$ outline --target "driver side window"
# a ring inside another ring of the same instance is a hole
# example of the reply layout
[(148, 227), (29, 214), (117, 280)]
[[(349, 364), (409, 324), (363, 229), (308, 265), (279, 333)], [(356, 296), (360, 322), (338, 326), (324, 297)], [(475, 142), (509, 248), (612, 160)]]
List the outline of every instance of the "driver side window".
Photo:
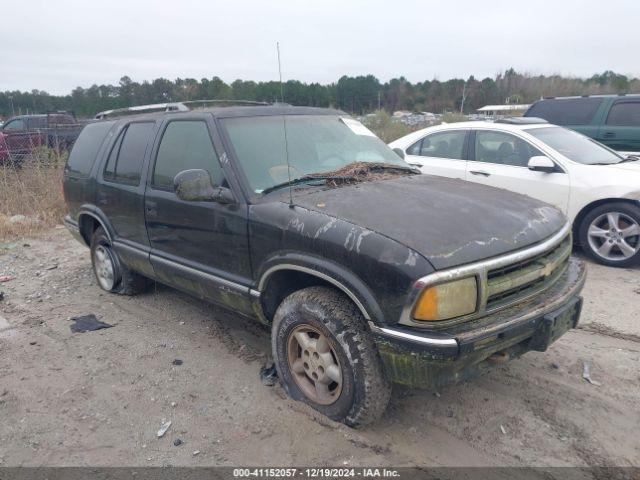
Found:
[(213, 185), (220, 186), (227, 186), (222, 169), (212, 143), (206, 122), (199, 120), (177, 120), (169, 123), (164, 132), (156, 157), (156, 161), (153, 173), (152, 185), (157, 188), (167, 190), (173, 190), (173, 179), (181, 171), (191, 169), (202, 169), (207, 171), (210, 175)]
[(475, 143), (475, 160), (481, 162), (523, 167), (527, 167), (528, 162), (531, 156), (545, 155), (532, 145), (516, 136), (507, 133), (496, 131), (477, 131)]
[(17, 119), (7, 123), (2, 129), (6, 131), (11, 130), (24, 130), (25, 128), (24, 121), (21, 119)]

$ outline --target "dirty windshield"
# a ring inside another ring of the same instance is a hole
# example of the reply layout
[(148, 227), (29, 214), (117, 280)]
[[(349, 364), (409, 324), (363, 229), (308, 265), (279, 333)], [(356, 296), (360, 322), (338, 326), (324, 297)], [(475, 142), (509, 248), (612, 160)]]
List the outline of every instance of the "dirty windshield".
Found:
[[(354, 119), (336, 116), (287, 115), (287, 116), (242, 117), (225, 119), (223, 123), (252, 190), (257, 194), (289, 180), (287, 168), (287, 149), (291, 171), (291, 179), (299, 179), (308, 175), (339, 171), (348, 165), (368, 163), (387, 164), (404, 168), (410, 167), (370, 131)], [(285, 146), (285, 122), (286, 124), (286, 149)]]

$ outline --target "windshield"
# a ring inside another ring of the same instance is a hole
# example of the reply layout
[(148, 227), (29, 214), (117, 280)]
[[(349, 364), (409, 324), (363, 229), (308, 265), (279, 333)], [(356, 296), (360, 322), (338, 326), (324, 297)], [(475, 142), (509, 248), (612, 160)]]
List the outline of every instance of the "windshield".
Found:
[[(310, 174), (319, 174), (335, 171), (355, 162), (392, 164), (404, 167), (409, 166), (369, 130), (357, 121), (348, 117), (328, 116), (288, 115), (284, 116), (240, 117), (224, 119), (223, 123), (252, 190), (256, 193), (260, 193), (269, 188), (289, 180), (286, 156), (287, 149), (291, 171), (291, 179), (301, 178)], [(286, 150), (284, 123), (286, 122)]]
[(583, 164), (614, 164), (622, 161), (623, 157), (593, 140), (574, 131), (559, 127), (546, 127), (525, 130), (531, 135), (537, 138), (571, 160)]

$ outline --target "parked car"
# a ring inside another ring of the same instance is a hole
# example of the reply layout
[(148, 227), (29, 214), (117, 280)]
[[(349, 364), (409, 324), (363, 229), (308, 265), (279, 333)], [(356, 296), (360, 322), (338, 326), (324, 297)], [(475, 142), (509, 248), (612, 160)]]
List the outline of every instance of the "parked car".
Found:
[(537, 101), (525, 112), (524, 116), (542, 118), (553, 124), (564, 126), (590, 137), (617, 151), (628, 154), (640, 153), (640, 94), (630, 94), (626, 95), (600, 95), (576, 97), (559, 97), (547, 98)]
[(404, 155), (408, 163), (418, 167), (425, 173), (457, 178), (518, 192), (554, 205), (565, 213), (573, 224), (574, 238), (594, 260), (605, 265), (624, 267), (640, 263), (640, 157), (624, 157), (581, 134), (537, 119), (514, 118), (488, 122), (469, 122), (450, 124), (419, 130), (389, 144)]
[(578, 322), (585, 266), (571, 255), (571, 228), (561, 211), (531, 198), (471, 183), (419, 174), (365, 127), (339, 110), (281, 106), (228, 107), (130, 116), (88, 124), (73, 147), (64, 174), (64, 193), (69, 212), (64, 222), (78, 240), (89, 247), (98, 285), (108, 292), (132, 294), (141, 290), (150, 278), (270, 324), (273, 356), (279, 377), (292, 398), (306, 402), (330, 418), (358, 426), (380, 417), (388, 402), (391, 383), (435, 387), (463, 379), (488, 367), (531, 350), (541, 351)]
[(0, 129), (0, 134), (3, 138), (5, 149), (9, 155), (19, 158), (31, 152), (35, 149), (43, 146), (60, 149), (67, 149), (72, 145), (84, 125), (76, 120), (75, 116), (66, 112), (32, 115), (21, 115), (8, 119)]

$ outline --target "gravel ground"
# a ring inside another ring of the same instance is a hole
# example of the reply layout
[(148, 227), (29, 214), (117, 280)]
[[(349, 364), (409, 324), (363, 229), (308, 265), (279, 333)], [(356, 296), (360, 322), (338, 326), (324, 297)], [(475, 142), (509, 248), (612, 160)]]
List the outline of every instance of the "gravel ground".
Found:
[[(589, 263), (582, 327), (565, 335), (545, 353), (532, 352), (477, 379), (437, 392), (396, 387), (387, 414), (378, 424), (357, 431), (324, 419), (303, 405), (288, 399), (279, 386), (263, 386), (258, 373), (269, 354), (268, 331), (259, 325), (160, 285), (134, 298), (105, 294), (94, 283), (87, 251), (59, 227), (43, 235), (0, 246), (0, 273), (14, 278), (0, 285), (4, 296), (0, 308), (0, 466), (305, 465), (482, 466), (486, 465), (603, 466), (640, 466), (640, 318), (640, 271), (602, 267)], [(69, 317), (93, 313), (114, 328), (80, 334), (71, 332)], [(582, 379), (583, 362), (589, 362), (595, 386)], [(155, 436), (163, 421), (173, 422), (163, 438)]]

